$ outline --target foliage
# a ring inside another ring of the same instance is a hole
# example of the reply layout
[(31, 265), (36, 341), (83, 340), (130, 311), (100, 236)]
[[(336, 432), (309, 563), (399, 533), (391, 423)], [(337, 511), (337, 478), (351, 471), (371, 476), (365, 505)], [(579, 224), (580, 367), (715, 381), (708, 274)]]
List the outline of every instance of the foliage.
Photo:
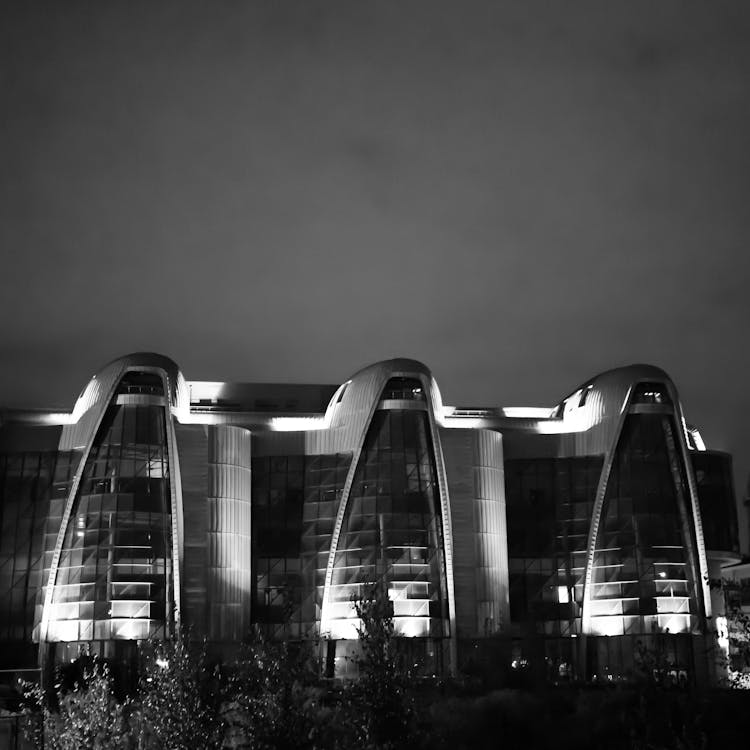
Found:
[(719, 624), (721, 618), (717, 618), (718, 635), (720, 642), (724, 640), (724, 645), (717, 660), (717, 666), (725, 670), (727, 675), (724, 685), (734, 689), (750, 689), (750, 614), (743, 609), (743, 599), (747, 601), (747, 582), (724, 578), (723, 579), (709, 579), (709, 586), (722, 592), (724, 600), (724, 613), (725, 623)]
[(139, 709), (134, 718), (138, 739), (138, 750), (185, 750), (217, 748), (221, 746), (221, 723), (217, 712), (219, 688), (217, 677), (207, 670), (205, 644), (198, 650), (192, 649), (186, 638), (179, 638), (174, 641), (155, 643), (145, 662), (143, 674), (139, 687)]
[(257, 628), (245, 644), (227, 679), (221, 715), (226, 727), (226, 746), (234, 748), (250, 748), (261, 750), (289, 747), (316, 747), (324, 731), (320, 716), (323, 691), (317, 684), (318, 668), (311, 650), (302, 646), (295, 648), (286, 643), (271, 642)]
[(26, 684), (24, 692), (27, 737), (37, 746), (52, 750), (128, 750), (134, 746), (127, 722), (132, 704), (128, 701), (120, 703), (113, 694), (111, 674), (105, 662), (95, 659), (82, 669), (81, 677), (73, 683), (72, 688), (66, 688), (60, 669), (53, 695), (46, 695), (38, 685)]
[(186, 642), (180, 639), (170, 643), (153, 643), (145, 662), (137, 696), (118, 701), (115, 695), (113, 678), (108, 665), (99, 659), (84, 656), (72, 664), (57, 668), (55, 687), (46, 693), (37, 685), (26, 685), (26, 735), (36, 747), (47, 750), (178, 750), (219, 748), (221, 729), (211, 696), (217, 693), (205, 667), (205, 652), (192, 653)]
[(413, 698), (408, 688), (413, 679), (400, 660), (395, 639), (392, 604), (381, 587), (376, 584), (369, 587), (364, 597), (354, 602), (355, 609), (361, 623), (359, 630), (361, 655), (358, 660), (359, 679), (351, 686), (351, 695), (358, 745), (371, 748), (393, 748), (405, 746), (412, 740), (415, 712)]
[(742, 591), (739, 585), (732, 581), (724, 580), (723, 585), (725, 596), (725, 607), (727, 623), (727, 634), (729, 650), (728, 680), (731, 688), (750, 689), (750, 615), (742, 609)]
[(631, 676), (636, 684), (643, 684), (668, 688), (678, 686), (685, 687), (688, 679), (687, 672), (677, 669), (666, 647), (665, 637), (668, 633), (659, 631), (654, 633), (647, 644), (642, 639), (636, 642), (634, 655), (635, 671)]
[[(408, 746), (414, 750), (476, 750), (554, 748), (561, 750), (702, 750), (707, 747), (740, 746), (750, 734), (750, 718), (744, 693), (728, 690), (694, 692), (652, 680), (638, 685), (615, 684), (524, 690), (507, 688), (476, 696), (459, 683), (415, 683), (399, 661), (389, 604), (374, 591), (356, 606), (362, 622), (358, 680), (334, 683), (319, 680), (316, 651), (268, 641), (255, 632), (235, 663), (222, 672), (209, 668), (203, 649), (189, 649), (185, 643), (152, 644), (138, 696), (118, 702), (113, 691), (113, 678), (106, 664), (93, 659), (59, 670), (55, 689), (46, 697), (38, 687), (27, 686), (27, 711), (37, 747), (49, 750), (169, 750), (187, 748), (341, 750), (356, 747), (385, 750)], [(659, 655), (647, 652), (643, 658), (659, 660)]]
[[(319, 645), (270, 642), (258, 629), (251, 634), (234, 663), (220, 669), (209, 665), (205, 645), (191, 647), (185, 637), (170, 643), (152, 642), (142, 652), (141, 680), (136, 695), (119, 701), (113, 687), (115, 681), (106, 663), (85, 657), (58, 670), (54, 688), (46, 695), (36, 686), (26, 686), (28, 727), (37, 747), (52, 750), (268, 750), (288, 748), (303, 750), (344, 750), (355, 746), (368, 750), (489, 748), (531, 748), (638, 750), (653, 748), (692, 750), (734, 742), (750, 733), (750, 714), (735, 700), (747, 697), (730, 690), (698, 693), (680, 688), (678, 679), (667, 679), (676, 671), (660, 633), (638, 644), (635, 676), (639, 683), (534, 690), (503, 689), (479, 696), (471, 693), (463, 682), (417, 682), (403, 663), (395, 635), (392, 606), (383, 588), (373, 584), (354, 605), (360, 624), (357, 680), (335, 681), (320, 679)], [(742, 632), (750, 634), (746, 615)]]
[(355, 607), (361, 622), (360, 635), (359, 679), (336, 684), (321, 679), (316, 647), (270, 642), (257, 629), (243, 647), (238, 659), (223, 671), (207, 666), (206, 648), (192, 648), (184, 635), (171, 642), (151, 642), (142, 651), (141, 678), (136, 695), (119, 703), (114, 694), (112, 676), (105, 664), (81, 660), (58, 671), (56, 690), (46, 697), (39, 688), (29, 688), (28, 726), (37, 747), (65, 750), (172, 750), (227, 748), (269, 750), (276, 748), (329, 749), (356, 747), (389, 750), (401, 747), (414, 740), (415, 713), (409, 673), (402, 668), (396, 647), (391, 602), (374, 586)]

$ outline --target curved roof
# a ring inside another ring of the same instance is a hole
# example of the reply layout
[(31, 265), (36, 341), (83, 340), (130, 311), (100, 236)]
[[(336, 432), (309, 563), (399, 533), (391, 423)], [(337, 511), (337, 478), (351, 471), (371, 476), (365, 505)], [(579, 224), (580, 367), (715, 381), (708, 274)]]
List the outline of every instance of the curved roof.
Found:
[(637, 383), (647, 381), (656, 381), (674, 387), (672, 380), (664, 370), (654, 365), (638, 363), (611, 369), (602, 372), (586, 380), (558, 403), (561, 403), (583, 389), (592, 385), (599, 390), (626, 390)]
[(359, 370), (352, 376), (351, 380), (357, 379), (369, 372), (374, 371), (396, 373), (407, 373), (412, 374), (421, 373), (431, 378), (431, 373), (428, 367), (420, 361), (409, 358), (401, 357), (397, 357), (377, 362), (369, 365)]
[(161, 374), (165, 378), (167, 404), (175, 411), (189, 413), (189, 396), (184, 378), (175, 362), (166, 356), (151, 352), (137, 352), (112, 360), (93, 375), (77, 400), (71, 415), (71, 424), (64, 426), (59, 449), (65, 450), (85, 444), (89, 434), (99, 422), (101, 414), (113, 397), (118, 384), (127, 372), (137, 370)]

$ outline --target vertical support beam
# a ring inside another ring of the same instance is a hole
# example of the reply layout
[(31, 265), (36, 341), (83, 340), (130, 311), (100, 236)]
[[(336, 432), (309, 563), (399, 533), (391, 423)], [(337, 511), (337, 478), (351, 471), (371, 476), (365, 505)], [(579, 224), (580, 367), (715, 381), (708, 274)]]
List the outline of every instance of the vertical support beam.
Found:
[[(449, 622), (449, 672), (451, 676), (455, 676), (457, 668), (457, 648), (456, 607), (453, 562), (453, 538), (450, 500), (448, 492), (448, 485), (441, 443), (434, 415), (434, 408), (429, 408), (427, 413), (430, 427), (438, 481), (441, 510), (442, 530), (447, 594), (448, 598)], [(422, 377), (427, 393), (432, 394), (432, 384)]]
[[(168, 637), (172, 618), (168, 615), (173, 614), (175, 633), (179, 639), (181, 632), (181, 616), (182, 570), (184, 546), (182, 488), (178, 454), (173, 415), (171, 406), (172, 400), (166, 373), (162, 373), (165, 391), (167, 395), (165, 406), (165, 421), (169, 466), (169, 478), (171, 514), (172, 562), (172, 580), (174, 612), (168, 613), (165, 622), (165, 630)], [(169, 597), (166, 604), (169, 606)]]

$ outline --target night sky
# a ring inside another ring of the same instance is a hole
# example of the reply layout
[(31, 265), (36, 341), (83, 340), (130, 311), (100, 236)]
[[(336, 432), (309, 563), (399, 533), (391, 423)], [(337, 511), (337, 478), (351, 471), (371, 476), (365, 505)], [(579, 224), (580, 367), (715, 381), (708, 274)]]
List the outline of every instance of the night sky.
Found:
[(87, 379), (107, 361), (132, 351), (155, 350), (176, 359), (188, 379), (340, 383), (364, 365), (397, 355), (421, 359), (434, 371), (446, 403), (462, 405), (553, 405), (590, 376), (619, 365), (642, 361), (666, 368), (678, 386), (687, 414), (710, 447), (733, 451), (740, 497), (750, 469), (749, 325), (750, 321), (750, 3), (695, 0), (680, 2), (376, 2), (5, 2), (0, 11), (0, 327), (0, 403), (6, 406), (71, 406)]

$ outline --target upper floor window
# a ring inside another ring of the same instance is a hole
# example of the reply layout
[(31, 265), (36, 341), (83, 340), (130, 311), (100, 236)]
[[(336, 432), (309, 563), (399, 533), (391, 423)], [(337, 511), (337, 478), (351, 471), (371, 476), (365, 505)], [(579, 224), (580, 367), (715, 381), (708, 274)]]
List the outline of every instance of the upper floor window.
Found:
[(661, 404), (671, 404), (672, 402), (665, 385), (660, 383), (639, 383), (633, 391), (632, 403)]
[(117, 392), (119, 394), (143, 394), (164, 396), (164, 391), (162, 377), (156, 374), (137, 371), (130, 371), (125, 374), (120, 382)]
[(425, 401), (426, 398), (422, 384), (417, 378), (394, 377), (389, 380), (386, 385), (381, 396), (381, 400), (412, 400)]

